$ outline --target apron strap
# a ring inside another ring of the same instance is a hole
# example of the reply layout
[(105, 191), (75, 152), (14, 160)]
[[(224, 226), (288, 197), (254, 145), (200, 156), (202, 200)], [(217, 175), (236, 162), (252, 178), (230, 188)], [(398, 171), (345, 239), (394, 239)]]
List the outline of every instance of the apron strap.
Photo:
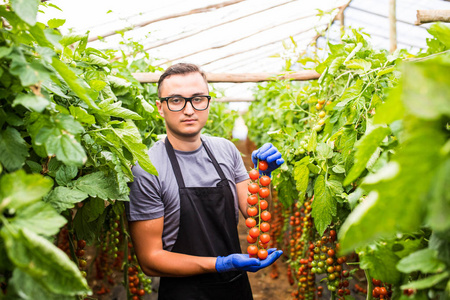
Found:
[(212, 161), (213, 164), (222, 181), (225, 180), (226, 180), (226, 178), (223, 172), (214, 156), (210, 150), (207, 146), (205, 142), (202, 139), (202, 143), (208, 155)]
[[(176, 158), (175, 152), (172, 146), (167, 137), (165, 139), (165, 144), (166, 150), (168, 154), (179, 188), (184, 188), (185, 186), (184, 180), (181, 171), (178, 161)], [(215, 168), (221, 180), (222, 181), (227, 180), (224, 173), (223, 172), (214, 156), (203, 140), (201, 140), (202, 144), (205, 149)]]
[(176, 158), (175, 153), (173, 147), (169, 141), (167, 137), (165, 139), (165, 144), (166, 150), (170, 160), (179, 188), (184, 188), (185, 184), (182, 176), (180, 167), (177, 159)]

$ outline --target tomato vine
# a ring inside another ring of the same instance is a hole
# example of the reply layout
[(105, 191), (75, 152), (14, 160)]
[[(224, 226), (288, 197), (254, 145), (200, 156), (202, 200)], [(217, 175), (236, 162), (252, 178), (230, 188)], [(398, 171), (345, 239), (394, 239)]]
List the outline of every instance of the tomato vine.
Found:
[[(449, 210), (448, 199), (443, 187), (448, 181), (449, 105), (448, 96), (448, 40), (450, 36), (447, 25), (435, 24), (428, 29), (433, 38), (428, 40), (428, 49), (415, 56), (403, 50), (390, 54), (386, 51), (373, 49), (366, 39), (363, 32), (352, 30), (342, 37), (342, 44), (328, 44), (329, 54), (323, 62), (316, 57), (299, 57), (298, 63), (315, 62), (315, 68), (321, 75), (317, 81), (304, 83), (277, 81), (259, 85), (255, 95), (258, 100), (251, 105), (246, 119), (250, 139), (259, 145), (269, 141), (275, 144), (287, 162), (274, 173), (273, 185), (277, 192), (278, 199), (291, 223), (282, 229), (290, 235), (289, 275), (303, 286), (303, 280), (311, 280), (310, 273), (326, 273), (332, 270), (333, 262), (324, 270), (327, 263), (323, 259), (309, 261), (307, 244), (316, 245), (328, 231), (337, 231), (340, 248), (337, 252), (342, 256), (356, 252), (357, 258), (346, 267), (350, 273), (365, 270), (367, 288), (360, 287), (365, 283), (355, 282), (355, 291), (365, 290), (369, 298), (373, 297), (371, 278), (376, 278), (389, 286), (389, 293), (377, 291), (375, 295), (386, 298), (411, 297), (436, 297), (450, 292), (444, 283), (449, 280), (448, 268), (450, 261), (444, 255), (449, 252), (448, 222), (439, 222)], [(306, 211), (304, 204), (311, 207), (310, 217), (313, 224), (313, 233), (299, 226)], [(338, 297), (344, 297), (346, 292), (341, 283), (328, 284), (328, 290)], [(434, 265), (429, 268), (419, 267), (421, 258)], [(306, 290), (294, 293), (294, 298), (304, 299)], [(323, 287), (314, 291), (322, 294)]]

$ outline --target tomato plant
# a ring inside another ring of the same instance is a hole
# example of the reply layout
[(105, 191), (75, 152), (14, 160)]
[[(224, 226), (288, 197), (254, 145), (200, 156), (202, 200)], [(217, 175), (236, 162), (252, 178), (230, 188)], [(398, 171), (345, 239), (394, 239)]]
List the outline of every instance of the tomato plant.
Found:
[[(272, 218), (283, 226), (271, 240), (279, 247), (284, 247), (289, 257), (288, 278), (298, 288), (293, 294), (295, 299), (322, 297), (323, 289), (320, 285), (314, 293), (305, 288), (314, 284), (314, 274), (327, 274), (325, 287), (337, 297), (348, 295), (350, 274), (358, 269), (352, 262), (358, 261), (366, 276), (366, 284), (354, 284), (355, 292), (389, 299), (409, 294), (408, 289), (415, 291), (414, 297), (441, 297), (445, 291), (444, 284), (449, 282), (450, 275), (443, 270), (450, 266), (450, 262), (445, 254), (449, 251), (448, 237), (444, 232), (450, 229), (449, 222), (440, 223), (448, 209), (444, 186), (448, 185), (449, 151), (444, 151), (449, 142), (449, 121), (449, 100), (442, 95), (449, 94), (448, 64), (449, 34), (448, 26), (434, 23), (428, 31), (434, 37), (427, 42), (428, 49), (418, 54), (417, 59), (403, 49), (391, 54), (384, 50), (373, 49), (362, 31), (351, 29), (342, 37), (342, 44), (328, 44), (328, 55), (324, 58), (299, 56), (297, 63), (315, 63), (315, 70), (322, 75), (319, 80), (306, 83), (275, 81), (259, 85), (253, 102), (245, 118), (250, 139), (258, 145), (270, 142), (278, 148), (286, 162), (280, 169), (274, 171), (272, 186), (278, 194), (274, 199), (281, 208)], [(420, 266), (421, 257), (438, 263), (427, 271)], [(379, 287), (375, 292), (371, 286), (374, 277), (382, 281), (386, 292)]]

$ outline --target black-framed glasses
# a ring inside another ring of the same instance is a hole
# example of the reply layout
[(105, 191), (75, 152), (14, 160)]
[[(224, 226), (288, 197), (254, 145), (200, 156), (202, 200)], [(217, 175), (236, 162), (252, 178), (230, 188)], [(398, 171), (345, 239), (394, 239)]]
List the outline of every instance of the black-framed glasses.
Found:
[(187, 102), (190, 102), (193, 108), (196, 110), (200, 111), (205, 110), (208, 108), (211, 97), (212, 96), (204, 95), (198, 95), (200, 96), (186, 97), (176, 96), (160, 98), (159, 97), (160, 101), (167, 101), (168, 108), (170, 111), (177, 112), (183, 110), (185, 107)]

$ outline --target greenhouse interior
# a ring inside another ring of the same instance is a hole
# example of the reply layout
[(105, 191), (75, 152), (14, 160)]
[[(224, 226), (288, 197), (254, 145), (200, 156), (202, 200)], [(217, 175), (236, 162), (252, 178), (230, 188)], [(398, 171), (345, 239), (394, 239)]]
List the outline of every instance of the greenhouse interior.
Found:
[(450, 0), (295, 0), (129, 1), (0, 0), (0, 299), (124, 300), (189, 299), (358, 300), (450, 299)]

